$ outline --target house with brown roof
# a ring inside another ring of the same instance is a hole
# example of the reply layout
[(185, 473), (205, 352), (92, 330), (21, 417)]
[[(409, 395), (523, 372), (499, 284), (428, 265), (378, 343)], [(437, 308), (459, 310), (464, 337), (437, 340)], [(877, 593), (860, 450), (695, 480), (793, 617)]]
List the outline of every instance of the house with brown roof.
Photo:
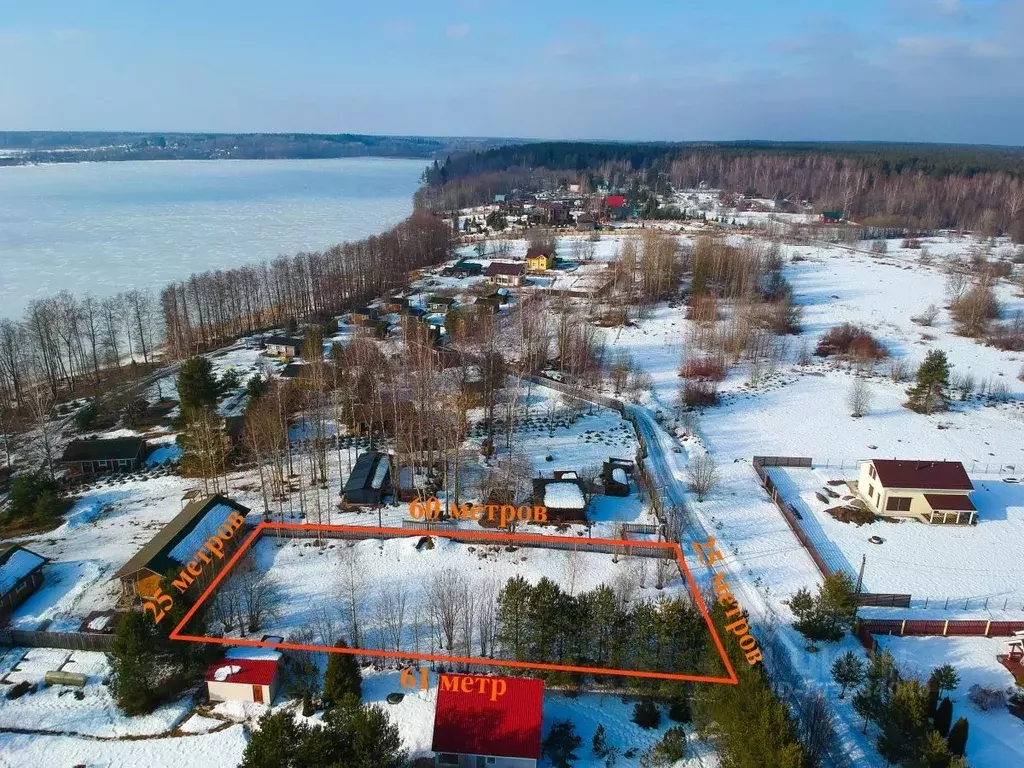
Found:
[(961, 462), (941, 461), (890, 460), (876, 459), (861, 463), (857, 489), (858, 493), (872, 511), (879, 515), (910, 518), (931, 524), (974, 524), (976, 520), (976, 509), (969, 496), (974, 487)]
[(520, 286), (523, 284), (525, 269), (525, 264), (521, 263), (492, 262), (488, 267), (485, 273), (486, 278), (491, 282), (500, 286)]

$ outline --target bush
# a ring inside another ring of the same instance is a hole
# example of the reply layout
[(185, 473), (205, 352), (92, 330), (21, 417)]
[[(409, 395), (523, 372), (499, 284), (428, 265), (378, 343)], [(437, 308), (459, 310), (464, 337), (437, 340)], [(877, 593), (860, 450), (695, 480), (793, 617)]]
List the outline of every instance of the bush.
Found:
[(921, 243), (919, 239), (914, 237), (908, 237), (903, 239), (901, 246), (906, 249), (917, 249), (921, 248)]
[(1024, 351), (1024, 316), (1018, 311), (1012, 321), (995, 325), (989, 333), (985, 342), (1004, 351)]
[(718, 404), (719, 400), (716, 382), (710, 381), (696, 380), (698, 381), (688, 381), (684, 384), (681, 395), (681, 399), (684, 405), (692, 407), (712, 406)]
[(973, 704), (983, 711), (987, 711), (991, 709), (1001, 709), (1006, 707), (1006, 692), (1000, 689), (991, 689), (985, 688), (978, 684), (974, 684), (969, 690), (968, 697)]
[(711, 381), (722, 381), (725, 377), (726, 373), (724, 361), (719, 358), (704, 357), (686, 361), (681, 368), (680, 375), (684, 378)]
[(576, 750), (580, 747), (582, 740), (575, 730), (574, 724), (569, 720), (555, 721), (542, 744), (543, 751), (555, 768), (566, 768), (577, 759)]
[(653, 750), (656, 761), (661, 764), (670, 765), (680, 760), (685, 756), (687, 743), (685, 730), (680, 726), (673, 726), (667, 730)]
[(815, 350), (815, 355), (825, 357), (833, 355), (848, 356), (860, 361), (877, 360), (888, 357), (888, 352), (884, 346), (874, 338), (870, 332), (863, 328), (850, 323), (844, 323), (830, 329), (819, 341)]
[(89, 430), (99, 413), (99, 409), (93, 402), (89, 402), (77, 411), (73, 419), (74, 426), (78, 431), (83, 432)]
[(59, 484), (43, 470), (32, 472), (21, 472), (12, 480), (7, 516), (7, 520), (24, 519), (44, 523), (58, 519), (64, 512), (69, 504), (61, 498)]
[(950, 313), (956, 325), (957, 333), (970, 337), (980, 337), (987, 331), (990, 321), (999, 317), (1000, 313), (1000, 305), (996, 299), (989, 280), (983, 279), (974, 284), (969, 290), (951, 304)]
[(655, 704), (650, 699), (643, 699), (635, 704), (632, 718), (633, 722), (645, 729), (653, 729), (659, 726), (661, 719), (661, 713)]
[(668, 716), (672, 721), (682, 723), (690, 723), (692, 720), (692, 712), (688, 696), (681, 696), (672, 700), (669, 707)]

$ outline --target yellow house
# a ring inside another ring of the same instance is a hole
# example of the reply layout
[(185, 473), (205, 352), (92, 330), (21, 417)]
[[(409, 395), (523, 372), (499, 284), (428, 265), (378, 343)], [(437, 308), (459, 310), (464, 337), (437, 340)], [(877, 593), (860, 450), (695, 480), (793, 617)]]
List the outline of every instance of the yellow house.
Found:
[(879, 515), (911, 518), (927, 523), (973, 524), (976, 519), (976, 509), (970, 498), (973, 485), (961, 462), (898, 460), (872, 460), (861, 463), (857, 488), (858, 493), (872, 511)]
[(532, 248), (528, 250), (526, 258), (527, 271), (532, 272), (543, 272), (553, 268), (555, 261), (554, 256), (547, 252), (537, 249)]

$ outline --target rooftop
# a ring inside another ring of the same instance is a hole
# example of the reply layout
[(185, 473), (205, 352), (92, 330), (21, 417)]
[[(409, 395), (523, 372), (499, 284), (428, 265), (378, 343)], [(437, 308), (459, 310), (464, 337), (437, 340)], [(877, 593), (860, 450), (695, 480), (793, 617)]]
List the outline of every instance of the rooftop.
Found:
[[(454, 683), (448, 690), (439, 681), (431, 750), (437, 752), (538, 760), (540, 758), (543, 698), (543, 680), (524, 678), (486, 677), (488, 682), (483, 693), (479, 691), (479, 676), (441, 674), (439, 680)], [(505, 692), (492, 701), (491, 688), (497, 680), (505, 683)], [(460, 684), (468, 676), (473, 682), (468, 693), (462, 691)]]
[(18, 545), (8, 547), (0, 552), (0, 595), (5, 595), (20, 581), (42, 566), (47, 561), (43, 557)]
[(485, 274), (489, 277), (500, 275), (517, 276), (524, 274), (525, 270), (525, 265), (521, 263), (492, 262), (488, 267)]
[(892, 489), (952, 490), (971, 491), (974, 487), (961, 462), (935, 461), (923, 461), (885, 460), (877, 459), (872, 461), (880, 482), (885, 488)]
[(279, 664), (276, 660), (263, 659), (231, 658), (226, 657), (209, 666), (205, 677), (206, 681), (226, 682), (247, 685), (271, 685)]
[(67, 445), (61, 460), (67, 462), (132, 459), (136, 458), (143, 449), (145, 442), (144, 438), (134, 437), (124, 437), (105, 439), (76, 439)]

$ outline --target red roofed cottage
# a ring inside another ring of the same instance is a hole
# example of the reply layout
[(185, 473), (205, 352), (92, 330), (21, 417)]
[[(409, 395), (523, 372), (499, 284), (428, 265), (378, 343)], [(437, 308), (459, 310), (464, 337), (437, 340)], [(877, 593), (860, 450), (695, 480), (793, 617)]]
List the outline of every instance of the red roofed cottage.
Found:
[(222, 659), (209, 667), (205, 677), (209, 701), (243, 701), (270, 704), (276, 695), (279, 684), (279, 653), (270, 649), (258, 648), (231, 648)]
[(974, 487), (961, 462), (900, 460), (884, 460), (876, 459), (861, 464), (857, 491), (872, 511), (880, 515), (912, 518), (927, 523), (973, 524), (976, 519), (976, 510), (969, 496)]
[(439, 678), (432, 747), (436, 755), (436, 765), (454, 768), (535, 768), (540, 758), (543, 697), (543, 681), (535, 679), (443, 674)]

